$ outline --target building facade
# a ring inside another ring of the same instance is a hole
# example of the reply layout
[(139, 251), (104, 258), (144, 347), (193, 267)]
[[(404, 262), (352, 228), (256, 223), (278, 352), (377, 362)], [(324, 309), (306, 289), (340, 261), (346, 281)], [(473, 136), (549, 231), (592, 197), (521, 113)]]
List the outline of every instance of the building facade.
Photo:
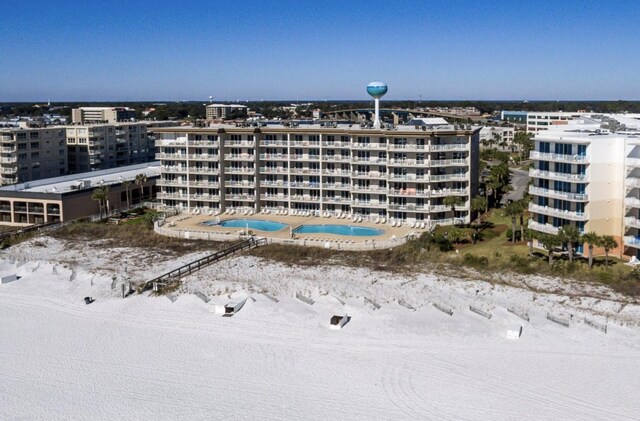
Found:
[(531, 195), (529, 228), (539, 232), (557, 234), (560, 228), (567, 225), (575, 225), (582, 233), (592, 231), (600, 235), (611, 235), (620, 246), (613, 254), (640, 257), (640, 166), (640, 119), (623, 124), (618, 123), (620, 130), (612, 131), (604, 127), (611, 127), (612, 117), (598, 116), (586, 122), (573, 122), (564, 129), (548, 130), (537, 134), (534, 140), (534, 149), (529, 157), (533, 160), (533, 167), (530, 171), (532, 185), (528, 191)]
[(136, 116), (135, 110), (125, 107), (81, 107), (72, 110), (72, 121), (74, 124), (97, 123), (114, 123), (134, 120)]
[(155, 140), (154, 129), (158, 127), (166, 127), (176, 124), (172, 122), (139, 122), (108, 124), (91, 124), (66, 126), (66, 140), (68, 151), (70, 173), (77, 173), (100, 170), (149, 162), (155, 160)]
[(514, 127), (485, 126), (480, 129), (480, 143), (481, 147), (486, 147), (492, 144), (496, 149), (503, 151), (515, 152), (518, 149), (514, 142), (515, 131)]
[[(204, 129), (185, 128), (157, 130), (157, 158), (161, 163), (158, 198), (167, 206), (188, 210), (195, 209), (221, 211), (231, 208), (257, 211), (288, 212), (306, 211), (316, 214), (344, 214), (371, 219), (381, 217), (405, 221), (416, 220), (439, 224), (470, 221), (470, 201), (477, 191), (479, 130), (443, 125), (435, 127), (421, 126), (400, 126), (394, 129), (369, 129), (353, 125), (293, 127), (277, 126), (241, 127), (220, 125)], [(445, 205), (444, 199), (451, 196), (457, 197), (460, 203), (453, 208)]]
[[(154, 185), (159, 175), (159, 162), (145, 164), (88, 173), (46, 179), (4, 187), (0, 187), (0, 225), (20, 226), (73, 220), (99, 214), (100, 210), (98, 203), (91, 197), (96, 187), (109, 186), (107, 204), (110, 212), (125, 209), (153, 196)], [(135, 184), (135, 177), (142, 173), (148, 178), (142, 186)]]
[(244, 105), (232, 104), (211, 104), (206, 106), (206, 117), (208, 120), (221, 119), (229, 119), (246, 117), (248, 112), (248, 108)]
[(36, 127), (0, 129), (0, 184), (4, 185), (30, 181), (49, 177), (53, 177), (68, 174), (68, 165), (65, 141), (65, 129), (61, 126), (49, 126), (47, 127)]

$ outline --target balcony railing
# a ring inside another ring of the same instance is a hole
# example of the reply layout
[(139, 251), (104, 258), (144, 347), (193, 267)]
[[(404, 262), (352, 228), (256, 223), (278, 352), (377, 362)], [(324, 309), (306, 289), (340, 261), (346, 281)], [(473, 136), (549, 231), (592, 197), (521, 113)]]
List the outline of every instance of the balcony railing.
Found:
[(640, 198), (628, 197), (626, 198), (625, 199), (625, 204), (626, 206), (636, 208), (640, 208)]
[(625, 224), (626, 226), (636, 228), (640, 228), (640, 219), (635, 217), (625, 217)]
[(640, 237), (632, 236), (625, 236), (624, 239), (624, 245), (636, 248), (640, 248)]
[(585, 163), (589, 161), (588, 157), (583, 155), (569, 155), (565, 154), (545, 153), (537, 151), (530, 151), (530, 159), (541, 160), (545, 160), (562, 162), (579, 163)]
[(588, 201), (588, 195), (584, 193), (579, 193), (565, 192), (554, 190), (547, 189), (538, 187), (530, 186), (529, 191), (530, 195), (542, 196), (560, 199), (574, 201)]
[(542, 214), (557, 217), (568, 220), (579, 221), (588, 221), (588, 216), (583, 212), (574, 211), (551, 208), (547, 206), (542, 206), (530, 203), (529, 206), (529, 211), (539, 214)]
[(466, 166), (470, 165), (468, 159), (446, 159), (442, 160), (430, 160), (428, 164), (432, 167), (437, 167), (458, 166)]
[(532, 230), (546, 233), (550, 234), (557, 235), (559, 231), (559, 228), (554, 226), (550, 224), (542, 224), (537, 222), (530, 219), (528, 223), (528, 228), (532, 229)]
[(555, 180), (573, 182), (587, 182), (587, 174), (574, 174), (555, 172), (547, 171), (536, 169), (529, 169), (529, 176), (532, 177), (551, 179)]

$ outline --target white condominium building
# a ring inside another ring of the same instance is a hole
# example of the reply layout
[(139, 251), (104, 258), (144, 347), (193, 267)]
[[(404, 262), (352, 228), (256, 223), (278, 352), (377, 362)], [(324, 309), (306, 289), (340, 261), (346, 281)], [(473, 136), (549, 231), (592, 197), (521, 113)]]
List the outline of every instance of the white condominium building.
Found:
[[(470, 222), (470, 201), (477, 191), (478, 169), (478, 130), (441, 124), (432, 126), (418, 119), (408, 125), (390, 129), (370, 129), (354, 125), (314, 125), (293, 127), (281, 125), (258, 125), (251, 127), (220, 125), (207, 128), (174, 128), (157, 130), (157, 159), (161, 161), (161, 177), (157, 184), (160, 190), (158, 197), (167, 206), (190, 210), (195, 209), (220, 211), (231, 208), (258, 211), (265, 209), (275, 212), (308, 211), (315, 214), (345, 214), (367, 218), (382, 217), (403, 220), (418, 220), (438, 224), (451, 224), (455, 221)], [(450, 195), (460, 199), (455, 207), (445, 205), (444, 199)]]
[(530, 156), (533, 161), (533, 167), (530, 171), (533, 183), (529, 190), (532, 198), (529, 208), (531, 215), (529, 227), (534, 230), (555, 235), (562, 226), (575, 225), (582, 232), (593, 231), (600, 235), (612, 235), (621, 247), (613, 252), (619, 255), (637, 256), (640, 249), (640, 218), (640, 120), (628, 119), (626, 126), (617, 116), (594, 116), (573, 122), (562, 129), (557, 128), (538, 133), (535, 138), (535, 147)]

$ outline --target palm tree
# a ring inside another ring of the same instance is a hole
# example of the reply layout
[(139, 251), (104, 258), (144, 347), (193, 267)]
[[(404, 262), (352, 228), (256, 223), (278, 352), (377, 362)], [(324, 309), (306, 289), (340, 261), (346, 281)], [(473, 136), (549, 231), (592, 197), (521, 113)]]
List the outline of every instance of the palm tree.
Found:
[(574, 245), (579, 241), (581, 237), (581, 233), (575, 225), (567, 225), (559, 229), (559, 236), (562, 242), (567, 244), (568, 255), (569, 257), (569, 261), (572, 262), (573, 258)]
[(104, 185), (98, 187), (93, 191), (92, 196), (92, 200), (98, 201), (99, 209), (99, 214), (101, 220), (102, 218), (102, 213), (103, 207), (106, 207), (106, 203), (108, 198), (109, 192), (109, 187)]
[(520, 201), (515, 201), (508, 204), (504, 209), (505, 215), (511, 218), (512, 226), (512, 242), (515, 243), (516, 241), (516, 225), (517, 217), (524, 212), (523, 205)]
[(486, 198), (481, 196), (476, 196), (478, 197), (473, 198), (471, 202), (471, 211), (473, 212), (477, 212), (479, 216), (478, 217), (478, 218), (481, 224), (482, 222), (482, 217), (483, 217), (487, 207), (487, 200)]
[(539, 234), (537, 239), (548, 252), (548, 262), (551, 266), (553, 259), (553, 253), (556, 248), (561, 245), (561, 240), (557, 235), (549, 234)]
[(456, 210), (456, 206), (461, 206), (465, 203), (463, 201), (460, 197), (456, 196), (448, 196), (443, 199), (443, 205), (451, 207), (452, 212), (454, 224), (455, 224)]
[(135, 180), (135, 184), (140, 187), (141, 198), (141, 202), (142, 202), (144, 194), (144, 184), (146, 184), (148, 180), (147, 176), (143, 173), (136, 175)]
[(601, 244), (600, 244), (603, 248), (605, 252), (605, 264), (607, 268), (608, 266), (608, 253), (613, 249), (619, 246), (617, 242), (613, 237), (609, 235), (606, 235), (601, 237)]
[(126, 192), (127, 208), (131, 207), (130, 200), (129, 190), (132, 183), (128, 180), (124, 181), (123, 181), (122, 185), (124, 186)]
[(588, 244), (588, 263), (589, 269), (592, 269), (593, 263), (593, 250), (594, 246), (599, 246), (601, 242), (601, 237), (592, 231), (586, 233), (582, 235), (581, 242)]
[(538, 236), (538, 232), (530, 229), (525, 229), (524, 232), (523, 238), (527, 240), (529, 247), (529, 256), (533, 258), (533, 242)]

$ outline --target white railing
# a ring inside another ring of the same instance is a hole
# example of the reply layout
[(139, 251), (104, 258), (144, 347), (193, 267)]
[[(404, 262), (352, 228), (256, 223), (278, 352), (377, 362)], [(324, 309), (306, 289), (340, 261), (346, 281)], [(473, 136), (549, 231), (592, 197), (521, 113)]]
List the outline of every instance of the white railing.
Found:
[(528, 228), (532, 229), (533, 230), (550, 234), (557, 235), (559, 231), (559, 228), (554, 226), (550, 224), (542, 224), (537, 222), (530, 219), (528, 222)]
[(529, 169), (529, 176), (532, 177), (545, 178), (563, 181), (576, 182), (587, 182), (587, 174), (575, 174), (563, 173), (547, 171), (536, 169)]
[(588, 216), (583, 212), (581, 212), (566, 210), (551, 208), (547, 206), (542, 206), (530, 203), (528, 209), (532, 212), (557, 217), (564, 219), (578, 221), (588, 221)]
[(566, 162), (585, 163), (589, 161), (588, 157), (583, 155), (569, 155), (565, 154), (545, 153), (537, 151), (530, 151), (530, 159), (545, 160), (558, 161), (562, 162)]
[(564, 192), (537, 187), (531, 186), (529, 189), (529, 193), (533, 195), (550, 197), (555, 198), (567, 200), (578, 201), (588, 201), (588, 195), (586, 194), (580, 193)]

